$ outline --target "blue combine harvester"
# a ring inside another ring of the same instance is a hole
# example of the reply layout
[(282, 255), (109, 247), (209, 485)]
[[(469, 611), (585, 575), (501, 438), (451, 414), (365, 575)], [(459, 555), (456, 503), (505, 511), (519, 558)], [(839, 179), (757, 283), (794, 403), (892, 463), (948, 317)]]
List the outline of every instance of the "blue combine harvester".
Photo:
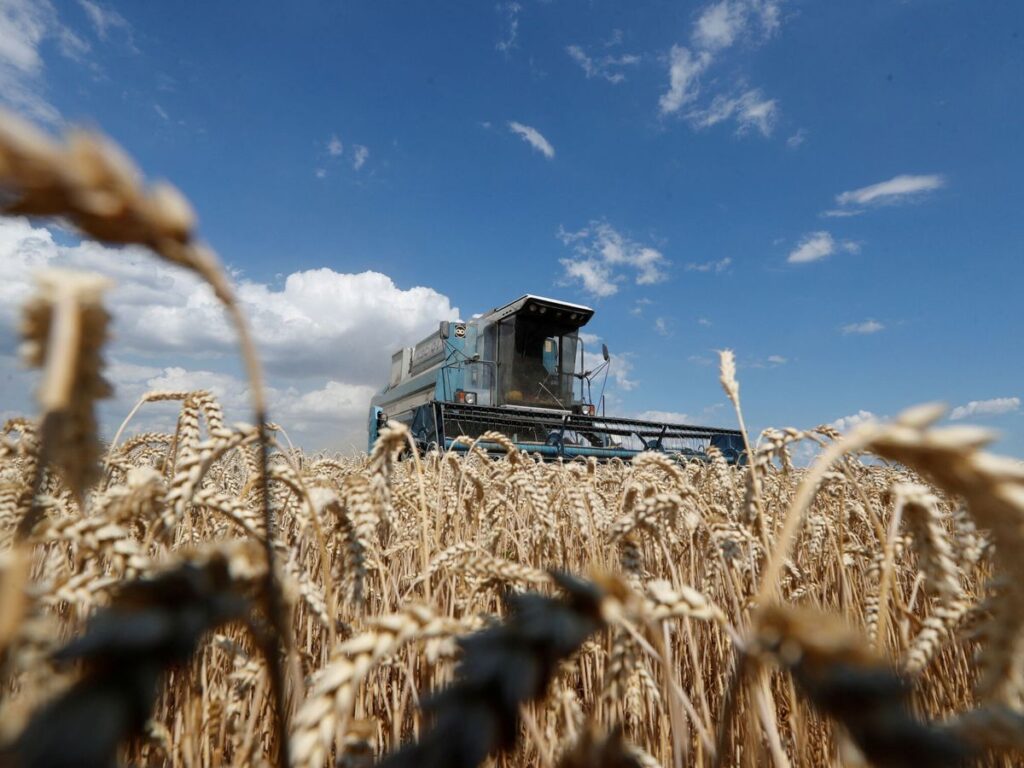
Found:
[(646, 449), (700, 458), (705, 457), (708, 446), (716, 446), (730, 462), (745, 462), (742, 435), (736, 430), (654, 422), (605, 415), (603, 393), (594, 404), (591, 384), (602, 371), (606, 382), (610, 363), (607, 347), (602, 345), (601, 362), (594, 371), (585, 369), (586, 355), (578, 333), (595, 312), (589, 307), (528, 295), (466, 322), (441, 322), (439, 329), (415, 345), (393, 353), (389, 385), (372, 399), (367, 430), (371, 449), (381, 428), (389, 421), (406, 423), (420, 448), (449, 450), (460, 435), (476, 439), (489, 430), (503, 433), (522, 450), (549, 458), (585, 456), (627, 459)]

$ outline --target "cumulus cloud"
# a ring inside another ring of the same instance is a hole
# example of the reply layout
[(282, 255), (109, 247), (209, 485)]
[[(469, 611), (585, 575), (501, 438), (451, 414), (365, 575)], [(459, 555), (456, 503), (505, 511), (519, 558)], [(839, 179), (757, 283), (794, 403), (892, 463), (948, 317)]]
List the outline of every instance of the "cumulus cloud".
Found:
[(1018, 411), (1022, 402), (1019, 397), (1002, 397), (977, 401), (971, 401), (964, 405), (955, 407), (950, 414), (950, 420), (959, 420), (972, 417), (1000, 415)]
[(805, 235), (798, 245), (790, 253), (787, 259), (788, 263), (805, 263), (820, 260), (838, 252), (858, 253), (860, 249), (859, 245), (853, 241), (843, 240), (837, 241), (828, 231), (817, 231)]
[(596, 78), (602, 78), (613, 84), (617, 84), (626, 81), (625, 68), (637, 65), (641, 61), (640, 56), (632, 54), (590, 56), (580, 45), (568, 45), (566, 50), (571, 59), (577, 63), (584, 72), (587, 79)]
[(869, 319), (862, 322), (856, 323), (852, 323), (844, 325), (841, 330), (844, 335), (857, 334), (867, 335), (876, 333), (885, 329), (885, 324), (873, 319)]
[(832, 427), (841, 432), (847, 432), (859, 424), (871, 421), (877, 421), (878, 417), (870, 411), (861, 409), (854, 414), (848, 415), (837, 419), (831, 423)]
[[(276, 404), (274, 416), (285, 422), (289, 414), (310, 427), (298, 435), (311, 448), (334, 445), (332, 434), (361, 429), (370, 394), (386, 381), (391, 351), (422, 339), (441, 319), (456, 319), (458, 311), (445, 296), (428, 287), (399, 288), (388, 276), (376, 272), (342, 273), (326, 268), (289, 273), (279, 285), (243, 279), (236, 288), (266, 365)], [(234, 334), (221, 308), (209, 289), (185, 271), (164, 265), (137, 248), (111, 249), (91, 242), (62, 246), (49, 231), (21, 219), (0, 220), (0, 264), (4, 265), (5, 279), (0, 282), (0, 343), (12, 349), (19, 307), (32, 290), (32, 272), (47, 266), (99, 271), (115, 279), (107, 304), (113, 315), (111, 358), (122, 361), (119, 375), (138, 391), (168, 384), (171, 376), (184, 381), (196, 377), (188, 387), (207, 387), (232, 396), (245, 390), (243, 384), (229, 377), (237, 376)], [(316, 419), (311, 415), (319, 399), (336, 415), (336, 420)], [(0, 380), (0, 400), (6, 404), (25, 393), (8, 391), (6, 382)], [(346, 404), (359, 401), (362, 405), (354, 410)]]
[(618, 291), (618, 286), (613, 282), (611, 269), (606, 265), (589, 258), (587, 259), (561, 259), (560, 262), (565, 270), (565, 276), (569, 281), (578, 280), (581, 284), (584, 291), (594, 296), (603, 297), (612, 295)]
[(511, 121), (507, 124), (510, 131), (518, 135), (535, 149), (540, 152), (549, 160), (554, 158), (555, 154), (554, 148), (548, 140), (536, 129), (530, 126), (515, 121)]
[(840, 193), (835, 197), (839, 206), (859, 206), (893, 204), (915, 199), (929, 192), (942, 188), (945, 184), (945, 178), (940, 174), (922, 175), (908, 175), (904, 174), (885, 181), (857, 189)]
[(576, 232), (569, 232), (560, 228), (558, 236), (564, 244), (572, 248), (575, 256), (559, 260), (565, 270), (565, 278), (570, 282), (578, 279), (585, 291), (599, 297), (614, 295), (618, 290), (618, 283), (625, 279), (624, 270), (631, 270), (636, 285), (649, 285), (661, 282), (667, 279), (666, 269), (670, 263), (658, 249), (640, 244), (621, 234), (605, 221), (592, 221), (589, 226)]

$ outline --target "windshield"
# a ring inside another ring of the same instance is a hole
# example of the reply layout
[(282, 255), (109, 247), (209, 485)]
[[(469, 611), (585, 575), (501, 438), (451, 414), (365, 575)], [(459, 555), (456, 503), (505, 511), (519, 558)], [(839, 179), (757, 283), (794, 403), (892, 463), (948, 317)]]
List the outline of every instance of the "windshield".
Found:
[(550, 323), (521, 316), (501, 320), (499, 328), (498, 365), (498, 400), (500, 404), (569, 409), (573, 401), (574, 365), (578, 341), (576, 331), (554, 326)]

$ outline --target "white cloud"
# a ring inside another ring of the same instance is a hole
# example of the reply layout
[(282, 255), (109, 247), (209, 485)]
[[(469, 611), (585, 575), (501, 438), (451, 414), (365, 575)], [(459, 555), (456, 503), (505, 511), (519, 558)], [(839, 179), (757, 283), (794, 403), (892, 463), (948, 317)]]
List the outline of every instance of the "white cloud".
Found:
[(633, 54), (611, 55), (592, 57), (579, 45), (569, 45), (566, 49), (568, 54), (583, 70), (588, 79), (596, 77), (602, 78), (613, 84), (618, 84), (626, 80), (623, 68), (637, 65), (641, 60), (639, 56)]
[(343, 142), (335, 133), (328, 142), (327, 147), (328, 154), (332, 157), (336, 157), (342, 155), (343, 151)]
[(530, 126), (515, 121), (511, 121), (507, 123), (510, 131), (518, 135), (535, 149), (540, 152), (549, 160), (554, 158), (555, 154), (555, 150), (548, 140), (536, 129)]
[(745, 4), (728, 0), (722, 0), (707, 7), (697, 20), (694, 31), (694, 39), (703, 47), (710, 50), (715, 50), (732, 45), (744, 24), (744, 8)]
[(634, 282), (638, 285), (649, 285), (661, 282), (668, 278), (665, 270), (670, 263), (659, 250), (636, 242), (622, 235), (606, 222), (593, 220), (589, 226), (576, 232), (569, 232), (560, 228), (558, 236), (563, 243), (573, 249), (576, 257), (559, 260), (565, 269), (565, 277), (570, 280), (578, 280), (582, 283), (584, 290), (596, 296), (610, 296), (618, 291), (618, 282), (624, 279), (621, 268), (634, 270)]
[(698, 78), (711, 62), (711, 55), (705, 51), (695, 55), (688, 49), (674, 44), (670, 52), (669, 79), (669, 88), (659, 99), (660, 114), (666, 115), (678, 112), (683, 106), (693, 101), (699, 93)]
[(319, 167), (314, 170), (315, 178), (322, 179), (326, 178), (327, 174), (327, 170), (323, 167)]
[(721, 94), (715, 97), (707, 109), (691, 111), (687, 116), (691, 123), (699, 128), (707, 128), (729, 119), (734, 119), (738, 125), (737, 132), (743, 134), (755, 129), (764, 136), (772, 135), (777, 119), (778, 111), (776, 99), (766, 99), (760, 89), (752, 89), (734, 97)]
[(842, 417), (832, 422), (831, 426), (840, 432), (847, 432), (856, 426), (865, 422), (878, 420), (878, 417), (873, 413), (869, 411), (861, 409), (857, 413)]
[(704, 317), (700, 317), (697, 321), (698, 325), (705, 327), (710, 327), (713, 325), (712, 321)]
[(565, 277), (570, 280), (579, 280), (584, 290), (588, 293), (598, 297), (605, 297), (615, 294), (618, 290), (618, 286), (613, 282), (611, 269), (606, 265), (593, 259), (559, 259), (565, 270)]
[[(59, 54), (97, 74), (101, 69), (87, 58), (93, 47), (73, 30), (63, 23), (51, 0), (0, 0), (0, 103), (33, 120), (54, 124), (61, 120), (60, 111), (48, 100), (45, 73), (46, 65), (42, 53), (45, 41), (54, 41)], [(106, 40), (108, 30), (115, 27), (121, 30), (127, 43), (135, 50), (131, 38), (131, 27), (120, 15), (88, 0), (78, 0), (102, 41)], [(67, 3), (61, 3), (61, 11), (67, 10)]]
[[(659, 110), (662, 115), (677, 113), (685, 106), (695, 101), (700, 92), (699, 79), (722, 53), (742, 39), (755, 42), (769, 38), (779, 28), (780, 0), (719, 0), (705, 7), (696, 20), (690, 38), (690, 46), (673, 45), (669, 54), (669, 89), (659, 98)], [(770, 135), (777, 119), (778, 105), (776, 100), (767, 98), (757, 89), (748, 89), (739, 96), (717, 95), (708, 108), (692, 110), (686, 117), (693, 127), (709, 127), (732, 117), (738, 122), (740, 134), (756, 128), (764, 137)]]
[(517, 2), (512, 1), (498, 4), (497, 9), (499, 12), (503, 13), (506, 26), (506, 30), (504, 35), (495, 46), (498, 51), (508, 56), (513, 49), (517, 47), (517, 43), (519, 24), (519, 15), (522, 10), (522, 5)]
[(370, 150), (366, 146), (357, 144), (353, 146), (353, 167), (355, 170), (359, 171), (369, 158), (370, 154)]
[[(43, 39), (58, 34), (61, 27), (55, 10), (49, 0), (4, 0), (0, 8), (0, 101), (31, 118), (53, 123), (59, 119), (59, 111), (45, 98), (44, 64), (40, 50)], [(75, 51), (73, 47), (60, 46), (63, 51)]]
[(873, 319), (869, 319), (862, 322), (847, 324), (842, 327), (842, 333), (846, 335), (855, 334), (873, 334), (884, 330), (885, 324)]
[(1018, 411), (1022, 402), (1019, 397), (1002, 397), (978, 401), (971, 401), (964, 405), (954, 408), (950, 414), (950, 420), (959, 420), (970, 417), (1000, 415)]
[(828, 231), (817, 231), (805, 235), (796, 248), (791, 251), (787, 259), (788, 263), (805, 263), (820, 260), (839, 251), (858, 253), (861, 247), (855, 242), (846, 240), (836, 241)]
[[(335, 410), (360, 397), (364, 411), (371, 393), (386, 381), (391, 351), (422, 339), (440, 320), (458, 317), (448, 298), (428, 287), (398, 288), (388, 276), (375, 272), (341, 273), (325, 268), (290, 273), (279, 286), (243, 279), (236, 288), (267, 369), (277, 418), (288, 428), (287, 415), (306, 419), (310, 429), (299, 429), (299, 440), (313, 448), (332, 445), (330, 430), (337, 425), (329, 422), (316, 425), (311, 413), (318, 397), (332, 402)], [(120, 378), (135, 381), (133, 398), (147, 387), (168, 384), (174, 376), (198, 376), (189, 387), (208, 386), (231, 396), (244, 391), (244, 384), (231, 379), (237, 362), (233, 332), (211, 291), (183, 270), (165, 265), (138, 248), (113, 249), (89, 242), (68, 246), (58, 244), (50, 232), (21, 219), (0, 219), (0, 259), (5, 279), (0, 282), (0, 348), (13, 348), (19, 308), (32, 291), (32, 273), (41, 267), (54, 266), (102, 272), (116, 281), (106, 303), (113, 316), (113, 341), (108, 352), (111, 359), (121, 361)], [(9, 405), (25, 392), (7, 390), (14, 385), (0, 377), (0, 402)], [(130, 405), (121, 396), (117, 403), (121, 416)]]
[(666, 337), (671, 335), (670, 325), (668, 320), (663, 317), (658, 317), (654, 323), (654, 330), (659, 334)]
[(131, 42), (131, 26), (124, 17), (115, 11), (91, 0), (78, 0), (79, 4), (85, 12), (92, 24), (98, 37), (102, 40), (107, 40), (112, 30), (117, 30), (123, 33), (128, 41)]
[(876, 205), (903, 202), (943, 187), (946, 182), (942, 175), (932, 174), (930, 175), (899, 175), (891, 179), (868, 186), (838, 194), (835, 199), (840, 206), (853, 205)]
[(830, 209), (822, 212), (822, 217), (833, 218), (843, 218), (857, 216), (864, 213), (864, 209)]
[(731, 256), (722, 258), (723, 259), (697, 263), (688, 263), (685, 267), (685, 271), (693, 271), (706, 273), (709, 272), (720, 273), (725, 271), (731, 266), (732, 262)]
[(652, 304), (652, 300), (645, 298), (641, 298), (636, 300), (630, 311), (631, 314), (639, 316), (643, 314), (644, 308)]
[(787, 146), (792, 149), (795, 149), (802, 145), (805, 141), (807, 136), (807, 132), (805, 128), (800, 128), (793, 134), (787, 138)]
[(691, 419), (690, 415), (686, 413), (672, 411), (652, 410), (646, 410), (635, 414), (638, 420), (672, 424), (688, 424)]
[(609, 375), (617, 388), (624, 391), (632, 391), (638, 386), (638, 382), (632, 378), (633, 370), (633, 364), (628, 354), (610, 354)]
[(789, 360), (785, 357), (777, 354), (768, 356), (767, 361), (770, 365), (776, 366), (785, 365)]
[(692, 39), (695, 44), (704, 49), (714, 51), (726, 48), (732, 45), (742, 36), (758, 32), (763, 39), (769, 37), (779, 28), (780, 0), (720, 0), (706, 7), (694, 24)]

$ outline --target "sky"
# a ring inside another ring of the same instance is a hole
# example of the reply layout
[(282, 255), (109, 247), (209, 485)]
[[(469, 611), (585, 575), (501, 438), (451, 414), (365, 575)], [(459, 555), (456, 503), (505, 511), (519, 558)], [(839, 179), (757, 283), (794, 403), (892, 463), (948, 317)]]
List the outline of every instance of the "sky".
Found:
[[(151, 3), (86, 0), (0, 0), (0, 102), (55, 134), (74, 125), (100, 129), (124, 148), (150, 179), (170, 179), (194, 203), (203, 237), (216, 249), (238, 286), (267, 366), (273, 419), (310, 450), (363, 447), (368, 398), (386, 382), (391, 352), (424, 337), (441, 319), (466, 318), (529, 292), (594, 306), (586, 340), (612, 349), (608, 401), (615, 413), (727, 426), (736, 423), (717, 381), (717, 349), (734, 348), (748, 427), (850, 425), (925, 401), (946, 401), (952, 421), (983, 424), (1001, 432), (1000, 451), (1024, 456), (1024, 313), (1020, 306), (1024, 236), (1024, 3), (939, 0), (715, 0), (711, 2), (540, 0), (429, 3), (341, 0)], [(118, 395), (102, 409), (108, 431), (148, 389), (211, 388), (234, 420), (246, 420), (246, 392), (228, 324), (206, 288), (140, 250), (106, 248), (45, 221), (0, 220), (0, 416), (31, 412), (35, 376), (18, 363), (17, 316), (40, 266), (98, 270), (116, 280), (107, 302), (114, 316), (108, 375)], [(172, 428), (174, 407), (157, 405), (140, 415), (136, 428)]]

